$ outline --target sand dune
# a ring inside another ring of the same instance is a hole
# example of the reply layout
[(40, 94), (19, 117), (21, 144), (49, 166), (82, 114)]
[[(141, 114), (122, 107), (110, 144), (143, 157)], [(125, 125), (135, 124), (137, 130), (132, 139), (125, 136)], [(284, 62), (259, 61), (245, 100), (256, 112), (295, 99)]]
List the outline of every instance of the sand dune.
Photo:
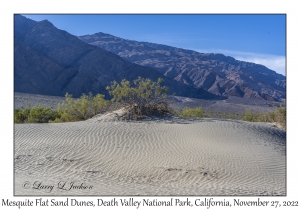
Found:
[[(180, 119), (140, 122), (126, 122), (98, 120), (102, 118), (95, 118), (82, 122), (47, 124), (15, 124), (15, 195), (286, 195), (286, 159), (285, 148), (286, 132), (262, 123), (253, 123), (229, 120), (211, 119), (186, 120)], [(86, 186), (86, 189), (71, 188), (73, 181), (75, 185)]]

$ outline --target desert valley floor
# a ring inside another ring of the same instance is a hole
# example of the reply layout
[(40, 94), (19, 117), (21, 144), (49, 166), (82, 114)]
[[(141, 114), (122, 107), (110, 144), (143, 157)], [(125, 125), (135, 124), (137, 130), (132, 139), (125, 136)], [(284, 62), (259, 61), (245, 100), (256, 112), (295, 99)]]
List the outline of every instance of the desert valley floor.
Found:
[(178, 118), (167, 120), (132, 122), (109, 121), (96, 117), (89, 120), (80, 122), (43, 124), (15, 124), (14, 139), (15, 195), (161, 195), (286, 195), (286, 131), (271, 126), (263, 123), (252, 123), (235, 120), (227, 120), (208, 118), (192, 120)]

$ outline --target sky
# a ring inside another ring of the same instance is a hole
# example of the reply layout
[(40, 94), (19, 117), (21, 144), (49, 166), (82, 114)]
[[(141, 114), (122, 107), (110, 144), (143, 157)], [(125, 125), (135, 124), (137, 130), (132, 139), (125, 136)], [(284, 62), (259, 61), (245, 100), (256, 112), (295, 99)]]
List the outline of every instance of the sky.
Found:
[(56, 27), (77, 36), (82, 35), (93, 34), (99, 32), (107, 33), (119, 37), (130, 40), (151, 42), (161, 44), (192, 50), (205, 53), (221, 53), (227, 56), (231, 56), (238, 60), (248, 61), (264, 65), (282, 75), (286, 75), (286, 15), (282, 14), (243, 14), (209, 14), (188, 14), (160, 15), (154, 14), (150, 15), (142, 14), (136, 14), (132, 15), (126, 14), (99, 14), (63, 15), (53, 14), (33, 15), (25, 14), (24, 16), (36, 21), (40, 21), (46, 19), (53, 23)]

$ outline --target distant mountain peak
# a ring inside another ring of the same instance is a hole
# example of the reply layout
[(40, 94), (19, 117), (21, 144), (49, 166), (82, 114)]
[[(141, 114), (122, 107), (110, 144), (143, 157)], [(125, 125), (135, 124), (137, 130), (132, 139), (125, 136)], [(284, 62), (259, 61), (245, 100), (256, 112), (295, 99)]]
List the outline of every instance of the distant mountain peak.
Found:
[(171, 78), (184, 84), (188, 84), (196, 88), (203, 88), (211, 93), (223, 96), (237, 96), (247, 98), (252, 98), (270, 100), (284, 100), (286, 96), (286, 80), (285, 76), (278, 74), (274, 71), (269, 69), (263, 65), (237, 60), (233, 57), (218, 53), (201, 53), (191, 50), (178, 48), (160, 44), (127, 40), (100, 32), (92, 35), (80, 36), (78, 38), (85, 42), (90, 44), (112, 52), (131, 62), (144, 66), (147, 66), (155, 69), (166, 76)]
[(54, 27), (54, 25), (49, 21), (45, 19), (45, 20), (40, 21), (38, 22), (41, 26), (48, 27)]
[[(91, 92), (95, 94), (99, 93), (104, 94), (108, 97), (108, 93), (105, 87), (111, 85), (112, 80), (119, 82), (123, 79), (134, 80), (139, 76), (156, 81), (159, 77), (164, 79), (163, 85), (167, 85), (172, 94), (174, 92), (179, 96), (183, 96), (197, 98), (221, 98), (202, 89), (196, 88), (183, 84), (165, 76), (152, 68), (139, 65), (129, 62), (113, 53), (86, 43), (65, 31), (58, 29), (51, 23), (47, 20), (37, 22), (16, 14), (14, 21), (14, 86), (14, 90), (17, 92), (34, 93), (39, 94), (64, 96), (67, 92), (75, 97), (81, 96), (82, 94)], [(118, 39), (113, 37), (114, 40)]]

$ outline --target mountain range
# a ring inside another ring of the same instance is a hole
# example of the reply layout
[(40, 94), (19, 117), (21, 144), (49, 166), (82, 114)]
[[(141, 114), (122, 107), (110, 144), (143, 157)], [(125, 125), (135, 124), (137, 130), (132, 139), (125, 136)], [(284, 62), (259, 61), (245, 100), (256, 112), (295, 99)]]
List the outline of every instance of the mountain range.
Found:
[(249, 98), (272, 100), (278, 100), (286, 98), (286, 77), (275, 72), (262, 65), (237, 60), (232, 57), (221, 54), (207, 53), (202, 53), (159, 44), (144, 42), (140, 42), (124, 39), (103, 33), (97, 33), (92, 35), (79, 36), (78, 38), (85, 42), (90, 44), (112, 52), (129, 61), (144, 66), (151, 67), (168, 77), (188, 85), (198, 88), (202, 88), (214, 94), (227, 97), (234, 96)]
[(230, 96), (270, 100), (281, 100), (286, 98), (286, 81), (285, 77), (261, 65), (236, 60), (230, 57), (219, 54), (206, 54), (153, 43), (130, 41), (107, 34), (101, 33), (77, 37), (63, 30), (57, 29), (53, 24), (46, 20), (37, 22), (20, 15), (14, 15), (14, 88), (15, 92), (33, 93), (46, 95), (63, 96), (67, 92), (77, 97), (84, 93), (102, 93), (108, 97), (106, 86), (110, 85), (113, 80), (119, 82), (123, 79), (134, 80), (139, 76), (156, 80), (160, 77), (164, 79), (163, 85), (168, 86), (170, 93), (174, 93), (179, 96), (207, 99), (220, 99)]
[(46, 20), (37, 22), (20, 15), (15, 15), (14, 20), (14, 91), (17, 92), (41, 94), (45, 95), (64, 96), (67, 91), (75, 97), (79, 97), (84, 93), (92, 92), (93, 94), (100, 93), (107, 95), (106, 87), (113, 81), (120, 82), (123, 78), (131, 81), (138, 78), (138, 76), (155, 80), (162, 77), (164, 81), (162, 85), (168, 86), (169, 92), (177, 95), (198, 98), (217, 98), (219, 97), (207, 91), (183, 84), (165, 76), (159, 72), (149, 67), (142, 66), (129, 62), (115, 54), (95, 46), (86, 43), (65, 31), (57, 29), (53, 24)]

